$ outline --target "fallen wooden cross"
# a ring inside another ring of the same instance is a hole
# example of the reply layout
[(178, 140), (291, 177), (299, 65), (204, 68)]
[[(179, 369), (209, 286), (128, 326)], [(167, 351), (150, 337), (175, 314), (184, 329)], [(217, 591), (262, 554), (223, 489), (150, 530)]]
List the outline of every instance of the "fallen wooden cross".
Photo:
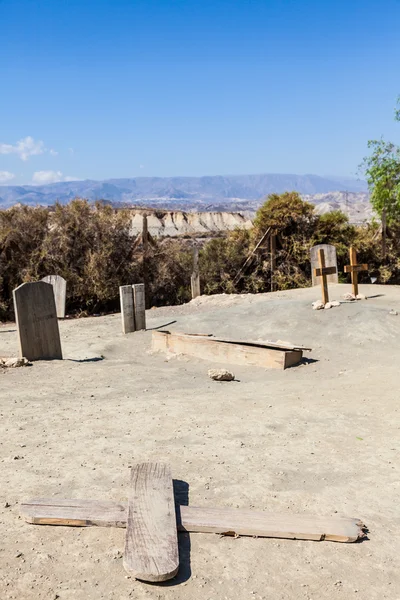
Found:
[(175, 576), (179, 568), (177, 530), (187, 532), (219, 533), (223, 535), (284, 538), (301, 540), (330, 541), (349, 543), (365, 537), (364, 526), (358, 519), (337, 517), (326, 517), (307, 515), (282, 515), (244, 509), (220, 508), (203, 508), (174, 504), (172, 479), (169, 467), (160, 463), (141, 463), (132, 467), (130, 499), (127, 504), (109, 501), (42, 499), (33, 499), (21, 505), (21, 513), (27, 522), (41, 525), (127, 527), (124, 557), (124, 568), (138, 579), (151, 582), (165, 581)]
[(205, 335), (183, 333), (164, 331), (152, 331), (152, 351), (168, 351), (178, 354), (186, 354), (203, 359), (241, 365), (257, 366), (267, 368), (285, 369), (298, 363), (302, 360), (303, 352), (312, 349), (285, 343), (263, 341), (235, 340)]
[(344, 271), (347, 273), (351, 273), (352, 287), (353, 294), (357, 299), (358, 293), (358, 274), (359, 272), (368, 270), (368, 264), (357, 264), (357, 258), (355, 249), (352, 246), (349, 253), (350, 255), (350, 263), (352, 264), (344, 266)]
[(318, 251), (319, 267), (314, 269), (314, 277), (321, 277), (322, 301), (324, 305), (329, 302), (328, 283), (327, 276), (337, 273), (337, 269), (335, 266), (329, 267), (325, 267), (325, 258), (324, 249), (320, 248)]

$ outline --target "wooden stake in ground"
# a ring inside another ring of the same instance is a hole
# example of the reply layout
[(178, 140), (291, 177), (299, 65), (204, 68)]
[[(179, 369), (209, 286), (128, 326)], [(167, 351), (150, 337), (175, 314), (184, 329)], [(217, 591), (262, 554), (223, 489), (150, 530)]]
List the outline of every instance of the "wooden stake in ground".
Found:
[(350, 265), (346, 265), (344, 268), (345, 273), (351, 273), (352, 287), (352, 292), (355, 297), (359, 296), (358, 295), (358, 273), (362, 271), (368, 271), (368, 264), (357, 264), (357, 257), (355, 249), (352, 246), (350, 249)]
[(275, 291), (274, 290), (274, 274), (276, 266), (276, 235), (271, 233), (270, 240), (271, 264), (271, 292)]
[(199, 252), (197, 247), (193, 247), (193, 271), (191, 277), (191, 289), (192, 299), (193, 299), (201, 295), (200, 290), (200, 278), (198, 260), (199, 256)]
[(333, 274), (337, 271), (336, 267), (325, 267), (325, 257), (324, 250), (320, 248), (318, 251), (319, 264), (319, 268), (314, 269), (314, 275), (317, 277), (321, 277), (322, 301), (325, 306), (329, 301), (329, 297), (328, 288), (327, 275)]

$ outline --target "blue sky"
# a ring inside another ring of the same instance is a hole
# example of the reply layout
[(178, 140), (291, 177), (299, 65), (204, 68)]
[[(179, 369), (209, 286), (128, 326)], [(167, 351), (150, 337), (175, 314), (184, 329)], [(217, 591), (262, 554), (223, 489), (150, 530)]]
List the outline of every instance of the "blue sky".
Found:
[(273, 172), (353, 175), (367, 150), (367, 139), (383, 136), (395, 141), (400, 139), (400, 125), (393, 121), (394, 104), (400, 91), (400, 0), (79, 0), (0, 0), (0, 184), (37, 183), (69, 179), (182, 175), (206, 175)]

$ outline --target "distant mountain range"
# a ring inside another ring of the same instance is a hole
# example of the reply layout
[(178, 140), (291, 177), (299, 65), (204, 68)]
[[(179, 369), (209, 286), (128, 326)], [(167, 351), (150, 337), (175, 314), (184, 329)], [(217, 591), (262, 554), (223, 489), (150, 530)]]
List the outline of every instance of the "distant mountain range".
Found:
[(294, 190), (309, 197), (334, 192), (364, 192), (363, 197), (367, 189), (366, 182), (344, 177), (322, 177), (315, 175), (261, 174), (253, 175), (187, 177), (143, 177), (97, 181), (91, 180), (63, 182), (38, 186), (27, 185), (19, 186), (0, 186), (0, 208), (7, 208), (17, 203), (50, 206), (57, 201), (64, 204), (77, 197), (85, 198), (91, 201), (104, 200), (114, 205), (128, 204), (175, 210), (198, 211), (254, 211), (267, 194)]

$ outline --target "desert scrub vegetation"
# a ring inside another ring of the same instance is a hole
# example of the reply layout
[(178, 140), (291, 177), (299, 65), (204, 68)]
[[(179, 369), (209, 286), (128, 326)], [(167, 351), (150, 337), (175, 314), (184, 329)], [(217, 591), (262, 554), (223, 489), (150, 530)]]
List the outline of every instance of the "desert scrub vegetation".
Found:
[[(17, 206), (0, 212), (0, 320), (13, 319), (12, 290), (23, 282), (37, 281), (49, 274), (59, 274), (67, 280), (67, 308), (70, 313), (84, 315), (119, 310), (119, 286), (144, 280), (142, 251), (134, 246), (135, 239), (130, 235), (131, 219), (130, 210), (115, 210), (103, 203), (90, 204), (85, 200), (76, 199), (66, 205), (56, 204), (53, 210), (39, 207)], [(190, 271), (191, 253), (184, 247), (178, 247), (174, 240), (165, 240), (149, 250), (146, 262), (146, 271), (149, 294), (154, 304), (180, 303), (190, 299)]]
[[(58, 204), (51, 208), (16, 206), (6, 210), (0, 210), (0, 320), (13, 319), (12, 290), (23, 282), (36, 281), (49, 274), (59, 274), (67, 280), (67, 309), (70, 314), (86, 315), (119, 310), (119, 285), (146, 281), (149, 306), (179, 304), (190, 300), (190, 277), (192, 269), (192, 238), (159, 238), (149, 245), (144, 268), (142, 247), (131, 234), (131, 214), (129, 209), (116, 210), (104, 203), (91, 204), (85, 200), (76, 199), (66, 205)], [(348, 263), (348, 251), (351, 244), (357, 249), (359, 262), (366, 262), (371, 266), (368, 274), (362, 274), (362, 280), (368, 281), (371, 275), (380, 283), (400, 283), (400, 223), (393, 220), (388, 227), (386, 257), (382, 257), (381, 226), (374, 222), (361, 227), (352, 226), (344, 213), (336, 211), (320, 216), (315, 214), (313, 205), (305, 203), (295, 191), (282, 194), (271, 194), (257, 212), (252, 230), (238, 229), (218, 238), (197, 240), (201, 245), (199, 260), (202, 294), (270, 292), (272, 278), (274, 289), (285, 289), (310, 285), (311, 277), (309, 251), (314, 244), (330, 243), (336, 246), (339, 270), (343, 274), (343, 266)], [(237, 273), (264, 233), (270, 226), (277, 235), (276, 266), (272, 274), (269, 249), (265, 246), (242, 278), (235, 283)], [(347, 281), (349, 276), (341, 274), (341, 281)]]

